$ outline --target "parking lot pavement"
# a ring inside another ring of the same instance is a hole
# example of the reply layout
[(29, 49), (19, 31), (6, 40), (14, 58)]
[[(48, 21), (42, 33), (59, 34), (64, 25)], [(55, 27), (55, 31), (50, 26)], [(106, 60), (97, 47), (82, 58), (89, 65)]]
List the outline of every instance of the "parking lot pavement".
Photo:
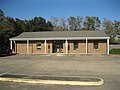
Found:
[(8, 73), (13, 74), (37, 75), (44, 75), (67, 76), (71, 76), (88, 75), (92, 75), (109, 74), (107, 75), (116, 74), (120, 74), (120, 71), (118, 71), (120, 68), (120, 59), (119, 61), (120, 56), (108, 56), (104, 55), (94, 56), (59, 56), (52, 56), (34, 55), (13, 55), (15, 56), (4, 57), (0, 57), (0, 74)]
[[(94, 55), (70, 56), (54, 56), (34, 55), (14, 55), (12, 56), (4, 57), (0, 57), (0, 74), (10, 74), (29, 75), (48, 76), (85, 76), (100, 77), (104, 79), (105, 83), (106, 84), (100, 87), (101, 88), (96, 88), (95, 90), (119, 90), (120, 86), (120, 78), (119, 80), (120, 72), (120, 56), (118, 55)], [(50, 88), (53, 90), (59, 87), (60, 86), (47, 86), (46, 90)], [(68, 85), (66, 88), (66, 86), (63, 88), (60, 89), (68, 90), (69, 89)], [(88, 88), (82, 88), (85, 90), (90, 90), (91, 89), (87, 89)], [(44, 86), (45, 85), (41, 86), (41, 85), (38, 87), (43, 88)], [(3, 82), (0, 82), (0, 84), (1, 86)], [(31, 87), (31, 85), (29, 86), (28, 84), (28, 87)], [(32, 85), (33, 87), (35, 86), (33, 85)], [(72, 90), (74, 88), (70, 89)], [(5, 83), (8, 84), (10, 83)], [(78, 90), (77, 88), (76, 90)]]

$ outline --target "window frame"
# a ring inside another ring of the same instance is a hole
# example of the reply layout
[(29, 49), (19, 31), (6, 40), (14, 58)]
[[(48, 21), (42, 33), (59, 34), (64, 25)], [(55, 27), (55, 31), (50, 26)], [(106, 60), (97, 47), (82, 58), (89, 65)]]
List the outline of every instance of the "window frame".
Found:
[(78, 41), (74, 41), (73, 45), (74, 43), (73, 47), (74, 45), (74, 50), (78, 50), (79, 46), (78, 48)]
[(98, 50), (99, 48), (99, 42), (96, 40), (93, 41), (93, 46), (94, 50)]
[(36, 45), (37, 50), (41, 50), (42, 43), (40, 42), (42, 41), (38, 41), (37, 40)]

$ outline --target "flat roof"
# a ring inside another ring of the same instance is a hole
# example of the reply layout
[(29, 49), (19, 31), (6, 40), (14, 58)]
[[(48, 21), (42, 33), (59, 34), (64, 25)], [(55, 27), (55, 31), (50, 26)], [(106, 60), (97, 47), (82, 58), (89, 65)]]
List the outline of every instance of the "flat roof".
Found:
[(77, 39), (82, 38), (80, 39), (84, 38), (82, 39), (87, 38), (95, 38), (93, 39), (97, 38), (95, 39), (100, 38), (108, 38), (108, 37), (104, 31), (102, 30), (98, 30), (94, 31), (51, 31), (37, 32), (24, 32), (18, 36), (11, 38), (9, 39), (12, 40), (39, 40), (40, 39), (41, 40), (46, 39), (50, 40), (57, 39), (71, 39), (69, 38), (74, 39), (77, 38), (75, 39), (79, 38)]

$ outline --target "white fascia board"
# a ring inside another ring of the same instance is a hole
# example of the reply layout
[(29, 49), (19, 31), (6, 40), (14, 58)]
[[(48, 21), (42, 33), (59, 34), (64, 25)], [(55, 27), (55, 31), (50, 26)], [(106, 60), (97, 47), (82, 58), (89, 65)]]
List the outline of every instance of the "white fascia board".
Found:
[(17, 41), (22, 40), (67, 40), (65, 39), (70, 40), (79, 40), (92, 39), (109, 39), (109, 37), (55, 37), (53, 38), (11, 38), (8, 40), (19, 40)]

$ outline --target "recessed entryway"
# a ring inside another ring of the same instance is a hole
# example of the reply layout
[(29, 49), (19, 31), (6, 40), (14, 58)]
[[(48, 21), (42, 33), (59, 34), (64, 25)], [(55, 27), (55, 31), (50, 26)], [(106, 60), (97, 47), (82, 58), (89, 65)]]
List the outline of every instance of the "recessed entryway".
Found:
[(63, 40), (53, 40), (52, 44), (53, 42), (53, 53), (64, 53), (62, 52), (63, 46)]

